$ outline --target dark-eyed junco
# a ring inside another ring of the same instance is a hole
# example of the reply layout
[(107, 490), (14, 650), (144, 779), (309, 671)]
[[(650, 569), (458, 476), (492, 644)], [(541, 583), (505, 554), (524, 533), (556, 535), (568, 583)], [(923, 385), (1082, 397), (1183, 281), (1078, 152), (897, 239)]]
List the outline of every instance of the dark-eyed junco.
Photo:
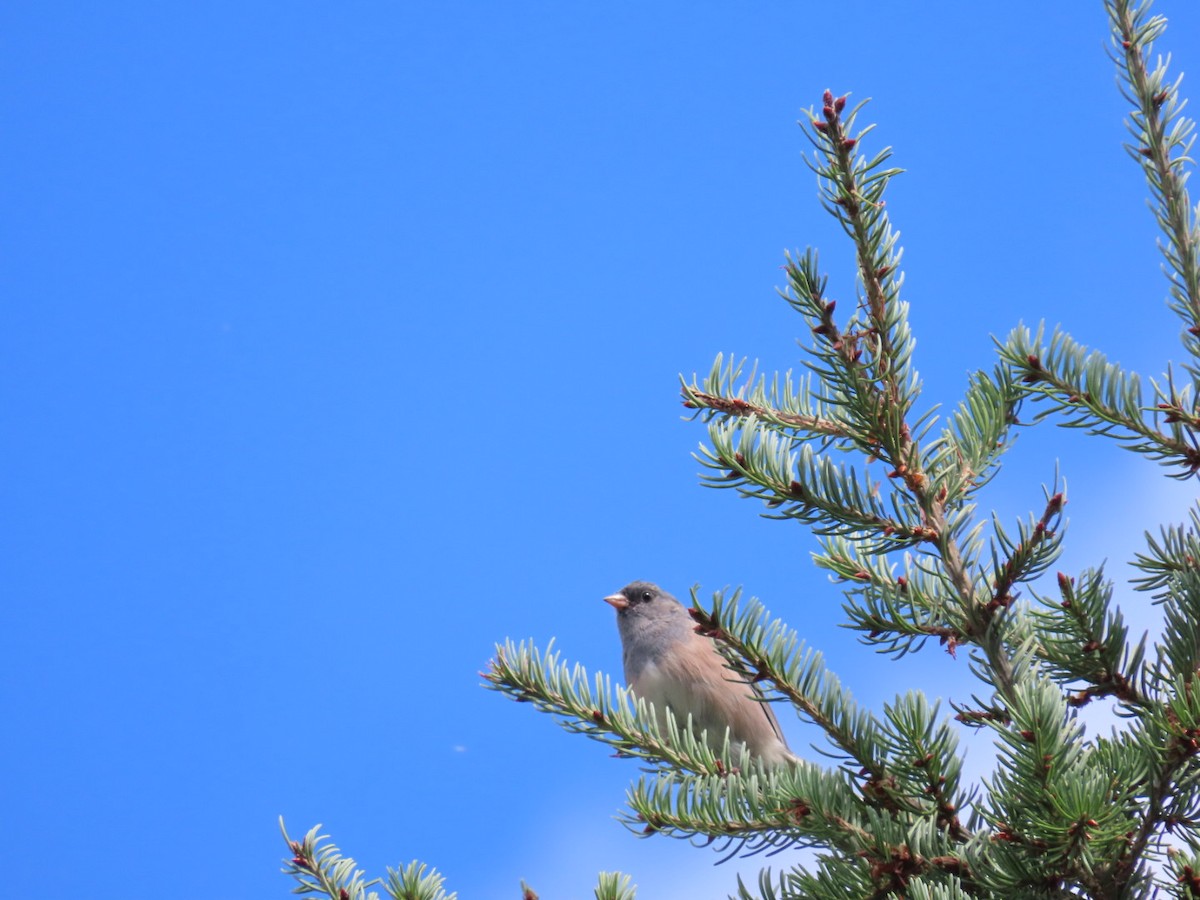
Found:
[[(770, 705), (754, 698), (760, 696), (753, 687), (729, 669), (711, 639), (699, 635), (687, 610), (678, 600), (654, 584), (638, 581), (603, 599), (617, 610), (617, 619), (623, 650), (625, 680), (636, 696), (653, 704), (659, 716), (669, 706), (682, 730), (690, 713), (695, 734), (706, 731), (708, 745), (719, 753), (727, 727), (735, 765), (740, 760), (742, 743), (749, 755), (773, 766), (798, 760), (788, 748)], [(666, 730), (660, 717), (660, 729)]]

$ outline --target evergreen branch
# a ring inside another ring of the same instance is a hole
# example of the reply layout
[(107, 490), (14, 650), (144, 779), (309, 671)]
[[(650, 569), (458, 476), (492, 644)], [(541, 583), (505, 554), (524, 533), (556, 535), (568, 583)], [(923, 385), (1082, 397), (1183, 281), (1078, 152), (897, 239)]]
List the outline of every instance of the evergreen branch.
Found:
[(598, 879), (598, 885), (595, 891), (595, 900), (635, 900), (636, 888), (630, 884), (630, 876), (619, 872), (600, 872)]
[(991, 838), (993, 853), (992, 865), (975, 870), (979, 880), (995, 892), (1023, 891), (1050, 884), (1082, 886), (1092, 896), (1112, 896), (1111, 887), (1128, 879), (1131, 871), (1126, 858), (1137, 804), (1129, 789), (1117, 784), (1109, 769), (1096, 763), (1082, 740), (1081, 727), (1054, 681), (1037, 675), (1020, 679), (1008, 709), (1013, 723), (993, 726), (999, 737), (1000, 765), (988, 785), (990, 791), (984, 814), (995, 830)]
[[(1200, 440), (1190, 424), (1196, 417), (1172, 387), (1165, 393), (1155, 384), (1155, 392), (1162, 402), (1150, 407), (1143, 399), (1139, 376), (1128, 374), (1098, 351), (1090, 351), (1057, 328), (1044, 344), (1044, 325), (1040, 325), (1035, 335), (1022, 325), (1014, 329), (1000, 349), (1001, 358), (1015, 369), (1028, 393), (1048, 401), (1052, 411), (1061, 411), (1068, 416), (1061, 424), (1116, 439), (1125, 448), (1182, 469), (1178, 477), (1187, 478), (1200, 469)], [(1160, 419), (1166, 428), (1165, 432), (1155, 424)]]
[[(858, 398), (870, 392), (871, 385), (862, 361), (862, 349), (858, 346), (866, 324), (856, 316), (852, 317), (844, 332), (833, 317), (837, 301), (825, 299), (827, 276), (820, 274), (817, 252), (810, 248), (797, 261), (787, 254), (784, 268), (789, 284), (780, 294), (806, 321), (815, 340), (813, 346), (804, 348), (813, 358), (805, 364), (818, 379), (814, 401), (832, 418), (841, 423), (847, 438), (837, 445), (842, 449), (854, 447), (873, 455), (880, 442), (872, 432), (877, 417)], [(829, 172), (810, 164), (824, 180)]]
[(530, 702), (539, 710), (554, 715), (563, 729), (585, 735), (615, 748), (620, 754), (699, 773), (724, 774), (734, 771), (727, 732), (722, 754), (715, 754), (708, 746), (702, 733), (693, 732), (690, 713), (685, 722), (679, 723), (674, 715), (662, 716), (666, 730), (660, 729), (653, 705), (634, 696), (630, 690), (613, 686), (607, 676), (597, 672), (594, 681), (580, 664), (571, 667), (560, 659), (551, 642), (544, 653), (539, 653), (531, 642), (515, 644), (510, 640), (496, 647), (496, 656), (483, 676), (487, 687), (506, 693), (519, 702)]
[(1142, 687), (1147, 676), (1144, 670), (1145, 636), (1134, 648), (1129, 646), (1127, 628), (1120, 610), (1112, 605), (1112, 582), (1105, 578), (1102, 569), (1086, 570), (1077, 580), (1059, 572), (1057, 577), (1061, 600), (1057, 603), (1038, 597), (1043, 609), (1030, 611), (1037, 624), (1033, 631), (1039, 637), (1037, 655), (1048, 664), (1052, 675), (1064, 685), (1082, 682), (1087, 686), (1070, 697), (1069, 704), (1078, 707), (1100, 697), (1113, 696), (1127, 707), (1144, 707), (1151, 701)]
[(835, 99), (828, 90), (824, 95), (823, 122), (813, 119), (818, 173), (823, 176), (822, 191), (826, 205), (854, 241), (860, 276), (865, 292), (867, 318), (872, 327), (861, 335), (863, 345), (859, 348), (857, 336), (841, 341), (843, 358), (856, 363), (855, 351), (866, 350), (862, 363), (871, 384), (888, 393), (889, 406), (907, 410), (908, 404), (903, 403), (908, 379), (900, 378), (912, 350), (903, 319), (888, 307), (896, 305), (901, 278), (898, 269), (899, 253), (893, 250), (898, 235), (892, 232), (881, 200), (889, 179), (900, 170), (890, 169), (874, 172), (891, 154), (887, 147), (868, 164), (853, 150), (870, 128), (851, 137), (858, 107), (843, 121), (841, 117), (846, 97)]
[[(378, 893), (366, 889), (384, 882), (386, 893), (394, 900), (456, 900), (458, 894), (444, 890), (444, 878), (438, 872), (415, 860), (402, 868), (388, 868), (386, 884), (382, 879), (363, 880), (363, 873), (352, 858), (343, 856), (327, 835), (319, 835), (320, 825), (311, 828), (302, 841), (291, 840), (281, 816), (278, 824), (292, 857), (285, 860), (284, 873), (292, 876), (299, 884), (291, 892), (300, 895), (323, 895), (335, 900), (378, 900)], [(635, 900), (635, 889), (630, 886), (630, 877), (617, 872), (607, 873), (601, 872), (595, 892), (596, 900)], [(538, 900), (538, 896), (529, 886), (521, 882), (523, 900)]]
[[(1135, 142), (1126, 148), (1144, 169), (1152, 195), (1156, 220), (1166, 239), (1159, 245), (1164, 255), (1171, 296), (1170, 307), (1184, 322), (1184, 345), (1194, 361), (1185, 367), (1195, 380), (1200, 378), (1200, 234), (1200, 226), (1185, 186), (1195, 124), (1181, 114), (1184, 104), (1178, 94), (1179, 80), (1168, 81), (1167, 62), (1161, 60), (1152, 71), (1146, 62), (1154, 41), (1166, 30), (1166, 19), (1148, 14), (1149, 5), (1127, 0), (1104, 0), (1114, 38), (1111, 56), (1119, 71), (1123, 95), (1134, 107), (1127, 124)], [(1024, 327), (1015, 329), (1001, 349), (1001, 355), (1021, 377), (1029, 393), (1048, 401), (1051, 409), (1067, 414), (1064, 425), (1115, 438), (1122, 446), (1179, 468), (1176, 477), (1187, 478), (1200, 471), (1200, 417), (1194, 384), (1177, 391), (1169, 367), (1163, 385), (1152, 382), (1154, 401), (1146, 404), (1137, 375), (1127, 374), (1097, 351), (1091, 352), (1057, 329), (1045, 345), (1042, 325), (1033, 339)]]
[(663, 775), (650, 784), (644, 778), (630, 791), (629, 804), (636, 816), (626, 823), (643, 834), (657, 833), (692, 840), (704, 834), (706, 844), (717, 842), (731, 855), (810, 846), (832, 847), (856, 867), (862, 866), (873, 885), (873, 896), (889, 896), (891, 891), (902, 890), (910, 880), (932, 872), (970, 876), (970, 865), (947, 836), (927, 822), (913, 826), (892, 821), (887, 814), (865, 807), (848, 782), (807, 764), (727, 778)]
[[(1061, 537), (1056, 528), (1066, 501), (1061, 492), (1049, 493), (1041, 518), (1019, 526), (1018, 540), (1011, 539), (995, 520), (991, 580), (971, 586), (969, 603), (964, 604), (957, 589), (944, 569), (930, 568), (929, 553), (921, 561), (910, 555), (904, 556), (905, 576), (895, 576), (890, 562), (872, 548), (859, 548), (852, 542), (832, 537), (824, 541), (824, 553), (813, 556), (817, 565), (832, 571), (837, 578), (853, 586), (846, 591), (851, 626), (864, 633), (866, 642), (880, 645), (883, 651), (899, 656), (919, 648), (928, 637), (936, 637), (952, 656), (960, 645), (970, 643), (985, 651), (994, 646), (998, 659), (1003, 659), (993, 622), (996, 616), (1013, 605), (1015, 585), (1036, 579), (1056, 558), (1061, 548)], [(974, 533), (966, 536), (967, 558), (973, 557)], [(945, 542), (963, 558), (963, 542)], [(972, 507), (964, 506), (959, 509), (966, 521)], [(951, 527), (952, 535), (962, 529)]]
[(1061, 552), (1061, 535), (1057, 529), (1066, 501), (1064, 494), (1058, 490), (1052, 495), (1047, 491), (1046, 505), (1040, 519), (1029, 524), (1019, 523), (1017, 541), (1010, 539), (998, 521), (994, 517), (993, 571), (990, 596), (985, 608), (990, 612), (1009, 608), (1015, 600), (1013, 591), (1016, 585), (1030, 581), (1046, 571)]
[(843, 429), (832, 421), (804, 415), (791, 413), (777, 408), (748, 402), (739, 397), (706, 393), (694, 386), (685, 384), (683, 390), (686, 399), (683, 404), (689, 408), (712, 410), (730, 416), (747, 417), (752, 416), (764, 423), (830, 437), (842, 437), (845, 433)]
[[(1168, 60), (1160, 60), (1152, 71), (1146, 63), (1154, 42), (1166, 29), (1166, 19), (1160, 16), (1148, 17), (1149, 3), (1140, 4), (1131, 0), (1106, 0), (1105, 5), (1113, 32), (1111, 57), (1118, 68), (1124, 97), (1135, 106), (1126, 125), (1136, 142), (1126, 147), (1130, 154), (1143, 167), (1155, 205), (1155, 218), (1167, 240), (1165, 246), (1160, 245), (1166, 260), (1171, 291), (1171, 308), (1185, 322), (1184, 344), (1193, 359), (1200, 359), (1200, 231), (1185, 185), (1187, 174), (1185, 167), (1194, 139), (1194, 123), (1182, 115), (1183, 105), (1178, 92), (1180, 80), (1168, 81)], [(1194, 365), (1190, 369), (1194, 376), (1200, 376)]]
[(1120, 860), (1131, 873), (1144, 868), (1145, 855), (1162, 843), (1164, 829), (1196, 843), (1195, 831), (1200, 824), (1200, 719), (1200, 689), (1196, 684), (1200, 662), (1200, 551), (1200, 517), (1193, 508), (1190, 526), (1163, 527), (1160, 541), (1147, 534), (1148, 553), (1138, 555), (1134, 564), (1146, 574), (1133, 582), (1139, 590), (1150, 592), (1165, 611), (1165, 625), (1156, 662), (1145, 676), (1158, 703), (1143, 707), (1136, 737), (1139, 758), (1146, 761), (1147, 772), (1126, 781), (1137, 786), (1140, 793), (1138, 823), (1128, 834), (1127, 847)]
[[(854, 151), (865, 132), (849, 137), (857, 109), (842, 123), (840, 116), (845, 98), (836, 101), (826, 92), (822, 121), (812, 120), (818, 156), (815, 168), (820, 177), (825, 206), (854, 240), (860, 275), (868, 299), (863, 347), (837, 333), (818, 333), (835, 350), (843, 368), (857, 376), (844, 381), (851, 398), (848, 408), (855, 412), (878, 456), (894, 466), (891, 474), (923, 513), (922, 532), (934, 536), (939, 558), (965, 618), (968, 632), (976, 637), (994, 675), (995, 686), (1004, 696), (1011, 692), (1014, 674), (1003, 644), (989, 629), (996, 610), (976, 601), (974, 580), (952, 527), (954, 514), (947, 485), (933, 485), (922, 464), (925, 457), (917, 443), (922, 423), (910, 424), (907, 416), (920, 387), (909, 365), (913, 346), (907, 323), (907, 304), (899, 302), (898, 253), (895, 249), (896, 238), (883, 210), (882, 195), (894, 170), (875, 171), (891, 153), (886, 149), (867, 164)], [(831, 320), (832, 308), (826, 303), (821, 313)]]
[[(1186, 765), (1180, 767), (1169, 794), (1165, 798), (1162, 814), (1159, 819), (1163, 831), (1189, 847), (1193, 851), (1200, 850), (1200, 783), (1200, 766), (1195, 757), (1190, 757)], [(1156, 849), (1161, 849), (1163, 841), (1159, 839)]]
[(808, 443), (793, 451), (793, 442), (751, 418), (716, 420), (709, 424), (711, 448), (702, 446), (697, 460), (718, 474), (702, 476), (702, 483), (708, 487), (736, 489), (743, 497), (762, 500), (771, 512), (763, 514), (770, 518), (793, 518), (810, 525), (817, 534), (870, 534), (877, 546), (892, 549), (936, 538), (920, 521), (912, 521), (916, 514), (895, 504), (890, 512), (880, 499), (881, 486), (815, 452)]
[(937, 722), (938, 706), (930, 706), (922, 694), (910, 692), (884, 707), (889, 726), (882, 731), (890, 766), (890, 791), (901, 792), (911, 801), (924, 806), (924, 816), (934, 821), (939, 831), (944, 831), (948, 838), (957, 843), (969, 841), (971, 835), (961, 822), (958, 813), (965, 802), (959, 792), (962, 760), (956, 753), (957, 737), (945, 721)]
[[(284, 872), (292, 876), (299, 884), (291, 893), (302, 895), (323, 895), (335, 900), (377, 900), (379, 894), (366, 888), (382, 883), (382, 879), (363, 881), (363, 873), (352, 858), (343, 856), (327, 836), (319, 835), (320, 825), (311, 828), (302, 841), (290, 839), (281, 816), (280, 829), (292, 855), (291, 860), (285, 860)], [(444, 891), (444, 878), (436, 871), (414, 860), (402, 869), (389, 869), (385, 890), (393, 900), (455, 900), (457, 894)]]
[(425, 865), (417, 861), (412, 861), (402, 869), (387, 869), (388, 875), (385, 889), (394, 900), (456, 900), (456, 893), (447, 894), (442, 887), (444, 879), (436, 870), (430, 870), (427, 874)]
[(1148, 552), (1138, 554), (1133, 565), (1146, 574), (1133, 582), (1138, 590), (1151, 593), (1164, 612), (1165, 626), (1159, 646), (1158, 659), (1151, 674), (1154, 682), (1161, 689), (1179, 680), (1185, 693), (1191, 694), (1200, 670), (1200, 512), (1194, 507), (1190, 515), (1191, 525), (1163, 526), (1159, 540), (1147, 533)]
[[(319, 835), (320, 824), (309, 830), (301, 842), (289, 838), (281, 816), (278, 824), (293, 857), (285, 862), (283, 872), (293, 877), (299, 884), (291, 893), (302, 895), (320, 894), (335, 900), (375, 900), (379, 896), (375, 893), (366, 889), (380, 883), (380, 879), (364, 882), (363, 873), (352, 858), (343, 856), (327, 835)], [(424, 883), (431, 885), (435, 883), (440, 891), (441, 878), (433, 871)], [(452, 894), (445, 900), (453, 900)]]
[(1011, 445), (1009, 434), (1016, 421), (1016, 412), (1022, 392), (1006, 366), (998, 366), (991, 377), (981, 371), (972, 374), (964, 399), (949, 417), (948, 425), (939, 440), (932, 442), (924, 454), (923, 464), (926, 470), (933, 473), (938, 489), (946, 488), (948, 505), (961, 502), (972, 493), (988, 483), (998, 470), (1001, 456)]
[(975, 895), (966, 891), (961, 881), (955, 877), (943, 882), (931, 882), (924, 879), (915, 879), (908, 885), (909, 891), (908, 897), (912, 900), (966, 900)]
[(750, 683), (766, 683), (771, 692), (786, 698), (804, 718), (821, 728), (842, 757), (853, 761), (859, 770), (853, 776), (864, 801), (870, 806), (898, 815), (934, 817), (957, 841), (969, 837), (955, 814), (962, 801), (956, 792), (961, 762), (955, 755), (953, 734), (944, 726), (934, 726), (935, 710), (930, 710), (923, 700), (911, 695), (887, 708), (889, 727), (884, 728), (871, 716), (858, 712), (852, 697), (842, 688), (838, 679), (826, 668), (821, 654), (804, 648), (795, 632), (770, 617), (757, 600), (751, 599), (743, 611), (740, 606), (740, 590), (728, 598), (721, 592), (714, 593), (711, 611), (703, 609), (693, 591), (693, 617), (699, 624), (698, 631), (730, 649), (730, 666)]
[(760, 873), (757, 895), (740, 879), (737, 897), (743, 900), (786, 898), (790, 900), (842, 900), (847, 897), (861, 897), (876, 900), (893, 897), (945, 897), (962, 898), (990, 896), (974, 882), (969, 860), (960, 855), (938, 853), (936, 847), (930, 844), (928, 830), (918, 826), (905, 834), (892, 835), (893, 841), (881, 841), (877, 834), (871, 843), (856, 853), (824, 854), (818, 857), (818, 870), (814, 873), (800, 868), (780, 873), (777, 884), (768, 869)]
[[(866, 865), (859, 860), (850, 860), (840, 854), (824, 854), (818, 858), (819, 865), (818, 872), (811, 873), (801, 868), (780, 873), (778, 885), (773, 882), (770, 869), (763, 869), (759, 875), (757, 892), (752, 892), (739, 874), (737, 900), (810, 900), (829, 897), (868, 897), (873, 889)], [(837, 884), (838, 894), (834, 895), (829, 888)]]
[(696, 375), (690, 384), (681, 378), (683, 405), (696, 411), (707, 422), (717, 413), (732, 417), (753, 417), (768, 426), (777, 428), (790, 436), (795, 430), (813, 437), (844, 440), (849, 437), (845, 427), (835, 419), (832, 409), (813, 397), (811, 376), (794, 385), (791, 370), (784, 374), (784, 385), (780, 386), (778, 373), (768, 388), (765, 376), (756, 378), (756, 369), (742, 382), (741, 375), (746, 361), (718, 355), (702, 387)]
[(1178, 886), (1179, 896), (1191, 900), (1198, 900), (1200, 896), (1200, 855), (1193, 852), (1187, 854), (1176, 851), (1170, 854), (1169, 869), (1171, 875)]
[(881, 168), (891, 154), (887, 147), (868, 162), (858, 153), (859, 142), (872, 128), (851, 135), (861, 104), (842, 120), (846, 97), (835, 98), (826, 90), (821, 121), (812, 116), (810, 139), (817, 150), (812, 167), (818, 175), (823, 206), (837, 219), (854, 243), (860, 281), (863, 287), (862, 319), (855, 316), (846, 330), (839, 330), (833, 320), (834, 302), (823, 302), (822, 282), (814, 282), (815, 256), (809, 254), (800, 266), (789, 260), (787, 270), (798, 308), (820, 323), (812, 329), (818, 340), (818, 357), (828, 365), (829, 383), (840, 387), (847, 414), (856, 422), (866, 443), (876, 448), (874, 453), (900, 471), (912, 469), (916, 462), (906, 418), (920, 388), (910, 365), (913, 343), (907, 324), (907, 305), (899, 300), (901, 252), (895, 247), (899, 234), (892, 231), (882, 199), (888, 183), (899, 170)]
[[(1186, 731), (1169, 739), (1165, 748), (1159, 745), (1149, 748), (1156, 759), (1155, 770), (1141, 783), (1142, 793), (1140, 799), (1140, 820), (1135, 828), (1127, 832), (1125, 849), (1112, 865), (1132, 874), (1143, 868), (1147, 852), (1162, 841), (1161, 827), (1168, 826), (1173, 832), (1185, 823), (1168, 811), (1172, 806), (1172, 798), (1176, 793), (1187, 789), (1185, 773), (1189, 768), (1193, 770), (1193, 783), (1195, 776), (1196, 731), (1191, 729), (1192, 737), (1186, 737)], [(1154, 737), (1160, 729), (1155, 729)]]
[(802, 761), (796, 765), (766, 769), (757, 764), (749, 771), (727, 777), (682, 775), (666, 772), (653, 779), (641, 778), (626, 795), (632, 815), (623, 820), (627, 826), (643, 835), (656, 834), (692, 840), (702, 835), (705, 844), (719, 843), (718, 849), (735, 854), (820, 845), (837, 846), (851, 854), (875, 842), (863, 817), (867, 810), (845, 775), (839, 776)]
[[(965, 425), (966, 411), (959, 415), (958, 432), (931, 445), (933, 453), (923, 454), (918, 441), (933, 419), (907, 420), (920, 386), (910, 366), (913, 345), (907, 322), (907, 305), (899, 301), (899, 250), (883, 206), (883, 192), (896, 170), (882, 168), (891, 151), (885, 150), (869, 161), (858, 154), (859, 141), (870, 129), (851, 136), (857, 108), (843, 120), (844, 100), (826, 92), (821, 120), (811, 120), (822, 203), (853, 240), (865, 299), (844, 330), (834, 319), (835, 301), (825, 300), (825, 283), (812, 250), (786, 266), (790, 286), (784, 297), (807, 319), (815, 339), (811, 368), (826, 392), (815, 401), (845, 428), (846, 442), (891, 466), (891, 511), (878, 499), (883, 485), (859, 482), (854, 474), (814, 454), (802, 437), (784, 433), (786, 424), (770, 411), (774, 421), (764, 428), (740, 403), (726, 411), (710, 408), (709, 434), (713, 450), (704, 449), (700, 462), (722, 474), (704, 477), (709, 486), (735, 487), (744, 496), (762, 499), (778, 517), (794, 518), (811, 525), (817, 534), (870, 542), (868, 552), (882, 553), (928, 543), (935, 551), (966, 633), (975, 637), (995, 674), (995, 685), (1003, 694), (1011, 689), (1013, 671), (1002, 643), (990, 630), (997, 607), (978, 600), (976, 581), (970, 570), (978, 528), (971, 528), (962, 498), (973, 486), (983, 482), (1011, 422), (1009, 400), (1002, 415), (973, 430)], [(991, 385), (977, 376), (965, 408), (969, 410), (1009, 384), (1001, 374)], [(935, 624), (946, 641), (955, 640), (955, 633)], [(931, 462), (938, 464), (932, 481), (924, 466)], [(966, 452), (951, 446), (957, 436)], [(685, 389), (685, 402), (696, 396)]]
[(904, 575), (895, 575), (890, 560), (856, 543), (835, 536), (823, 539), (823, 552), (813, 556), (815, 564), (832, 572), (835, 578), (850, 586), (845, 589), (847, 600), (843, 607), (850, 618), (849, 626), (863, 633), (863, 640), (898, 658), (919, 649), (929, 637), (935, 637), (953, 656), (958, 646), (969, 641), (969, 623), (954, 599), (954, 587), (929, 555), (920, 557), (907, 553), (903, 556)]
[(1156, 602), (1162, 603), (1170, 596), (1169, 589), (1176, 580), (1200, 569), (1200, 507), (1193, 507), (1189, 514), (1190, 525), (1165, 526), (1161, 530), (1161, 541), (1148, 533), (1145, 535), (1150, 552), (1136, 554), (1134, 565), (1146, 574), (1132, 581), (1138, 590), (1151, 593)]
[(734, 651), (730, 660), (747, 682), (764, 684), (773, 692), (788, 699), (799, 714), (820, 728), (845, 759), (852, 760), (873, 781), (883, 781), (887, 775), (884, 762), (874, 750), (879, 744), (878, 723), (870, 713), (859, 710), (852, 696), (825, 666), (823, 654), (805, 647), (794, 631), (775, 619), (770, 619), (762, 605), (755, 598), (740, 608), (741, 590), (726, 598), (723, 592), (714, 592), (711, 611), (702, 607), (693, 591), (692, 617), (698, 622), (697, 631)]

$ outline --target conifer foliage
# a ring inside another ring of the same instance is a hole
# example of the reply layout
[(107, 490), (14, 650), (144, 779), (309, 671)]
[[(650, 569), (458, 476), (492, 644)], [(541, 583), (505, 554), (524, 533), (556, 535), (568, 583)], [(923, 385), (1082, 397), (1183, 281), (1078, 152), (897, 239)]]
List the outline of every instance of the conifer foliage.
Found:
[[(707, 377), (683, 382), (683, 402), (707, 428), (704, 483), (762, 501), (767, 516), (804, 522), (820, 539), (816, 562), (844, 585), (848, 622), (870, 646), (898, 657), (931, 644), (967, 658), (977, 685), (970, 701), (943, 712), (915, 691), (898, 696), (878, 713), (859, 708), (816, 651), (740, 592), (692, 598), (697, 628), (717, 642), (733, 670), (822, 731), (831, 761), (767, 768), (752, 761), (740, 769), (670, 717), (661, 730), (643, 702), (609, 680), (532, 643), (504, 642), (484, 675), (488, 686), (555, 716), (562, 725), (639, 759), (645, 772), (630, 788), (625, 822), (635, 831), (697, 840), (728, 854), (813, 847), (816, 863), (764, 870), (755, 884), (739, 884), (739, 898), (1200, 896), (1200, 514), (1151, 536), (1136, 556), (1136, 587), (1160, 606), (1165, 626), (1157, 643), (1131, 639), (1102, 568), (1047, 577), (1062, 547), (1063, 490), (1052, 484), (1024, 520), (1005, 525), (977, 509), (977, 492), (995, 476), (1017, 426), (1042, 420), (1112, 438), (1193, 484), (1200, 466), (1200, 407), (1200, 230), (1185, 185), (1193, 134), (1174, 78), (1152, 49), (1167, 23), (1135, 0), (1106, 0), (1115, 64), (1131, 111), (1129, 151), (1149, 183), (1173, 309), (1182, 323), (1184, 362), (1148, 384), (1076, 342), (1062, 329), (1017, 327), (1002, 344), (994, 367), (973, 374), (958, 407), (942, 420), (922, 408), (897, 238), (886, 209), (890, 150), (868, 151), (870, 126), (859, 127), (863, 109), (828, 91), (805, 125), (823, 206), (851, 240), (857, 264), (858, 302), (838, 304), (813, 249), (787, 259), (784, 298), (803, 319), (809, 354), (805, 376), (747, 373), (743, 362), (718, 356)], [(288, 839), (297, 892), (355, 899), (374, 895), (359, 870), (314, 830), (301, 841)], [(957, 738), (961, 728), (986, 729), (999, 749), (995, 769), (978, 784), (964, 784)], [(382, 888), (394, 898), (446, 898), (441, 876), (415, 863), (390, 873)], [(1080, 719), (1084, 706), (1107, 697), (1124, 718), (1107, 736), (1084, 735)], [(606, 873), (595, 891), (598, 898), (632, 898), (629, 878)]]

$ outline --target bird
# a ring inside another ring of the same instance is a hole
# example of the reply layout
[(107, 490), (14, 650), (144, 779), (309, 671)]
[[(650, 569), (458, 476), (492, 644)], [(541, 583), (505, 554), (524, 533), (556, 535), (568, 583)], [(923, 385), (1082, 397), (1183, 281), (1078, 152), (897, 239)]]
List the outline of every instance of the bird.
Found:
[(651, 582), (635, 581), (603, 600), (614, 607), (622, 645), (625, 680), (635, 696), (655, 705), (660, 730), (664, 731), (663, 710), (669, 707), (682, 731), (690, 713), (695, 736), (705, 732), (707, 744), (716, 754), (721, 752), (727, 728), (734, 765), (741, 765), (743, 752), (770, 767), (799, 762), (789, 748), (773, 711), (757, 689), (731, 671), (712, 640), (697, 633), (695, 625), (686, 608), (673, 596)]

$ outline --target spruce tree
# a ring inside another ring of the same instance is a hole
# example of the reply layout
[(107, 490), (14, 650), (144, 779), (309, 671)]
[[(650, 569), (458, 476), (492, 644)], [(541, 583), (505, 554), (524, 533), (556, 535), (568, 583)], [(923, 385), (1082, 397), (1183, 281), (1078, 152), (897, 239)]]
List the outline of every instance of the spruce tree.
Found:
[[(1200, 229), (1185, 186), (1193, 123), (1183, 116), (1178, 80), (1152, 51), (1167, 22), (1133, 0), (1105, 0), (1119, 80), (1131, 109), (1128, 150), (1148, 180), (1173, 310), (1182, 323), (1184, 362), (1148, 384), (1057, 329), (1017, 327), (998, 347), (998, 360), (970, 378), (960, 404), (942, 420), (922, 405), (897, 240), (884, 203), (893, 169), (888, 148), (871, 153), (859, 106), (828, 91), (805, 123), (823, 206), (852, 242), (857, 265), (857, 302), (838, 306), (813, 249), (787, 259), (784, 298), (804, 321), (806, 375), (747, 375), (743, 362), (718, 356), (707, 377), (682, 382), (683, 403), (707, 427), (704, 483), (762, 501), (769, 517), (799, 520), (820, 538), (815, 562), (843, 585), (848, 623), (868, 646), (898, 657), (931, 645), (965, 657), (976, 683), (970, 697), (944, 713), (918, 692), (903, 693), (877, 713), (859, 708), (816, 650), (804, 647), (795, 631), (737, 592), (692, 598), (697, 629), (717, 642), (734, 672), (823, 731), (831, 761), (768, 768), (752, 761), (739, 768), (670, 718), (661, 731), (644, 703), (609, 678), (565, 661), (556, 649), (506, 641), (485, 673), (486, 685), (556, 717), (561, 724), (641, 760), (645, 772), (630, 788), (625, 822), (639, 832), (710, 840), (726, 854), (814, 847), (816, 865), (764, 869), (756, 884), (739, 884), (739, 898), (951, 897), (1200, 897), (1200, 516), (1150, 535), (1136, 552), (1134, 585), (1160, 608), (1164, 627), (1157, 642), (1132, 638), (1102, 567), (1050, 574), (1063, 543), (1064, 491), (1054, 484), (1026, 519), (1008, 527), (978, 509), (976, 495), (997, 473), (1018, 429), (1044, 421), (1114, 439), (1193, 487), (1200, 464)], [(316, 829), (288, 844), (297, 892), (358, 899), (378, 882), (392, 898), (446, 898), (441, 876), (416, 862), (372, 883)], [(960, 729), (985, 729), (997, 747), (996, 769), (977, 784), (963, 783)], [(1106, 736), (1084, 734), (1084, 708), (1106, 697), (1122, 717)], [(596, 897), (632, 898), (628, 877), (604, 873)]]

